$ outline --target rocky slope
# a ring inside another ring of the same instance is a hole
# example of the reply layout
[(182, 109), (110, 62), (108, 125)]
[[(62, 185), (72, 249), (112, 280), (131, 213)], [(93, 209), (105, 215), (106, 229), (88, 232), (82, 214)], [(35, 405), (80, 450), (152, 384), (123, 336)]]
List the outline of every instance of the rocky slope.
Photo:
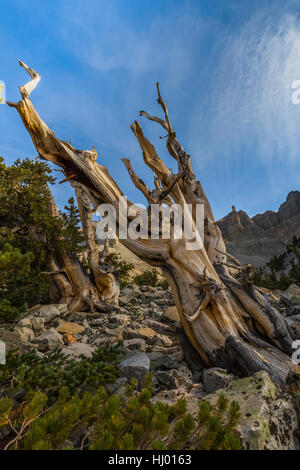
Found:
[[(260, 372), (249, 378), (239, 379), (226, 371), (218, 368), (207, 369), (201, 362), (198, 356), (188, 343), (180, 326), (178, 314), (170, 290), (165, 291), (160, 288), (131, 286), (121, 290), (120, 309), (110, 314), (93, 314), (86, 312), (68, 313), (66, 305), (38, 305), (30, 309), (14, 327), (0, 326), (0, 336), (5, 342), (8, 349), (18, 348), (23, 351), (36, 350), (41, 357), (59, 347), (65, 355), (80, 360), (81, 355), (89, 357), (100, 347), (115, 344), (122, 340), (124, 356), (119, 366), (122, 375), (113, 385), (109, 385), (111, 392), (122, 395), (129, 380), (134, 377), (141, 383), (145, 375), (151, 370), (154, 375), (153, 386), (155, 394), (152, 400), (159, 400), (171, 404), (179, 398), (187, 398), (189, 413), (196, 414), (200, 400), (208, 400), (214, 405), (220, 393), (224, 393), (230, 401), (234, 400), (240, 402), (242, 414), (239, 431), (244, 449), (294, 449), (296, 445), (295, 435), (298, 425), (295, 403), (290, 395), (278, 388), (265, 372)], [(294, 284), (282, 296), (282, 312), (294, 331), (296, 337), (300, 338), (300, 287)], [(279, 301), (279, 297), (272, 295), (272, 300)]]
[(279, 255), (284, 251), (286, 244), (292, 240), (293, 236), (300, 236), (300, 191), (293, 191), (288, 194), (286, 201), (280, 207), (277, 212), (273, 211), (267, 211), (263, 214), (259, 214), (251, 218), (243, 210), (237, 211), (234, 205), (232, 211), (219, 222), (219, 226), (222, 232), (227, 245), (228, 251), (239, 259), (243, 263), (250, 263), (257, 267), (263, 265), (267, 262), (275, 255)]

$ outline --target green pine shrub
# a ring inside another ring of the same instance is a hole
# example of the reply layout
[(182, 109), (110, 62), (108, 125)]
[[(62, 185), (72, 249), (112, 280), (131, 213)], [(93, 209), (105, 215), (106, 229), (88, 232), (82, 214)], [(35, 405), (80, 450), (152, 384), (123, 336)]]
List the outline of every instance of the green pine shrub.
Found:
[(147, 270), (142, 273), (142, 274), (134, 276), (133, 281), (137, 286), (147, 286), (156, 287), (160, 286), (161, 287), (165, 290), (167, 290), (169, 286), (168, 281), (160, 275), (159, 271), (155, 269), (150, 269), (152, 270)]
[(57, 398), (61, 389), (66, 387), (71, 394), (79, 394), (86, 389), (97, 390), (99, 386), (109, 383), (113, 383), (119, 375), (117, 365), (121, 356), (118, 346), (114, 346), (110, 348), (99, 349), (93, 353), (91, 358), (82, 356), (80, 361), (68, 358), (58, 350), (51, 352), (46, 356), (39, 357), (34, 350), (24, 354), (16, 352), (9, 352), (7, 355), (6, 364), (0, 367), (0, 389), (5, 389), (8, 396), (14, 396), (17, 392), (21, 392), (26, 396), (31, 396), (38, 390), (47, 394), (49, 402), (54, 402)]
[(56, 181), (51, 175), (51, 170), (49, 165), (36, 159), (32, 161), (27, 158), (22, 161), (18, 160), (9, 167), (0, 156), (0, 322), (14, 321), (25, 308), (37, 304), (46, 304), (50, 302), (49, 295), (49, 289), (50, 277), (44, 273), (48, 268), (49, 257), (63, 249), (75, 254), (81, 253), (84, 248), (82, 231), (80, 230), (79, 213), (72, 197), (60, 217), (53, 217), (50, 210), (50, 201), (51, 195), (47, 187)]
[[(195, 420), (187, 411), (186, 401), (181, 399), (171, 406), (160, 401), (152, 402), (152, 374), (146, 377), (142, 391), (137, 391), (137, 380), (133, 379), (127, 388), (125, 395), (113, 395), (103, 386), (80, 393), (74, 392), (78, 389), (66, 379), (56, 392), (55, 398), (50, 394), (52, 383), (43, 383), (40, 388), (31, 389), (25, 396), (22, 403), (18, 403), (8, 395), (0, 399), (0, 429), (6, 429), (6, 438), (1, 445), (6, 449), (43, 450), (61, 449), (118, 450), (147, 450), (189, 449), (189, 440), (192, 434), (198, 433), (199, 449), (240, 449), (240, 442), (236, 434), (236, 427), (239, 417), (239, 406), (233, 402), (229, 408), (226, 398), (221, 395), (215, 410), (206, 402), (200, 402), (198, 416)], [(24, 374), (23, 382), (19, 384), (24, 389), (28, 375)], [(79, 436), (74, 444), (72, 437), (76, 431)]]
[(142, 273), (142, 274), (134, 276), (133, 281), (136, 285), (141, 286), (148, 286), (155, 287), (158, 285), (159, 281), (159, 274), (157, 270), (155, 269), (151, 269), (153, 270), (147, 270)]
[(198, 419), (202, 426), (199, 435), (199, 444), (198, 448), (201, 450), (237, 450), (241, 449), (241, 444), (236, 432), (236, 427), (240, 418), (240, 405), (234, 401), (229, 406), (229, 402), (225, 395), (221, 393), (215, 408), (207, 401), (201, 402), (199, 406)]
[(255, 270), (254, 283), (258, 286), (267, 288), (273, 290), (285, 290), (293, 283), (300, 283), (300, 238), (294, 236), (292, 242), (287, 247), (285, 252), (278, 256), (274, 256), (266, 265)]

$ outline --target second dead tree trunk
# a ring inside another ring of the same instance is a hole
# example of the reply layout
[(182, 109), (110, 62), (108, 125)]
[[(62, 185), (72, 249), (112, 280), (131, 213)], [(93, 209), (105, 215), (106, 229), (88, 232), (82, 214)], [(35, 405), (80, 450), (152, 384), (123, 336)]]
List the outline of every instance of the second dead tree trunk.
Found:
[[(135, 173), (128, 158), (123, 160), (134, 184), (144, 195), (149, 203), (177, 204), (183, 209), (186, 204), (193, 205), (192, 218), (195, 223), (197, 204), (204, 204), (205, 218), (204, 246), (199, 250), (187, 251), (184, 246), (188, 240), (177, 240), (172, 233), (170, 239), (157, 239), (119, 240), (132, 252), (150, 265), (160, 267), (165, 275), (171, 287), (182, 325), (189, 341), (207, 365), (223, 367), (240, 376), (250, 375), (259, 370), (266, 370), (275, 382), (283, 384), (290, 369), (295, 368), (290, 358), (293, 338), (289, 327), (277, 309), (272, 306), (267, 298), (253, 283), (252, 266), (242, 266), (226, 253), (226, 247), (220, 230), (214, 219), (210, 205), (201, 184), (195, 177), (190, 158), (178, 140), (170, 121), (166, 105), (162, 98), (157, 83), (158, 102), (163, 111), (164, 118), (152, 116), (141, 110), (140, 115), (159, 124), (166, 133), (167, 150), (177, 163), (178, 173), (174, 175), (159, 157), (154, 147), (145, 136), (138, 121), (133, 122), (131, 128), (141, 148), (145, 164), (154, 172), (155, 189), (151, 191)], [(97, 151), (76, 150), (71, 144), (58, 139), (38, 115), (30, 99), (30, 94), (40, 81), (40, 76), (20, 61), (21, 66), (29, 73), (31, 80), (20, 89), (22, 101), (7, 104), (17, 110), (41, 158), (51, 161), (62, 168), (67, 180), (79, 183), (88, 191), (95, 208), (102, 203), (112, 204), (116, 210), (118, 225), (124, 223), (118, 210), (119, 198), (124, 195), (105, 167), (97, 164)], [(233, 276), (233, 271), (240, 273), (240, 279)]]
[[(108, 253), (108, 248), (107, 243), (101, 251), (95, 239), (95, 229), (92, 217), (93, 212), (90, 207), (91, 202), (81, 185), (77, 184), (75, 190), (86, 246), (88, 254), (87, 259), (91, 273), (80, 261), (78, 256), (74, 253), (69, 252), (63, 245), (58, 244), (55, 250), (50, 250), (48, 262), (48, 271), (44, 273), (49, 275), (51, 279), (50, 288), (50, 297), (52, 302), (63, 303), (67, 304), (69, 312), (90, 310), (93, 312), (96, 310), (107, 312), (118, 309), (119, 284), (117, 279), (114, 275), (112, 265), (106, 263), (105, 259)], [(49, 212), (53, 218), (61, 218), (59, 212), (50, 189), (47, 186), (47, 191), (49, 195)], [(46, 236), (40, 233), (37, 227), (30, 226), (29, 233), (33, 240), (40, 241), (47, 243)]]

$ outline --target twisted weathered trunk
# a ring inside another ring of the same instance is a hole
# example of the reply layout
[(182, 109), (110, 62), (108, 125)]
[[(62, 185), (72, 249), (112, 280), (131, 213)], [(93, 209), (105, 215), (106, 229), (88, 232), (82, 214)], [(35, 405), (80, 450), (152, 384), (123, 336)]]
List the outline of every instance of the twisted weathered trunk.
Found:
[[(262, 369), (267, 370), (276, 382), (282, 383), (292, 365), (290, 358), (292, 339), (290, 329), (281, 315), (255, 287), (252, 280), (253, 271), (251, 266), (242, 266), (226, 253), (226, 248), (220, 231), (214, 220), (211, 208), (201, 185), (194, 175), (190, 159), (177, 139), (169, 118), (167, 107), (162, 99), (157, 84), (158, 102), (164, 111), (164, 119), (152, 116), (142, 110), (140, 114), (162, 126), (167, 133), (167, 149), (178, 165), (178, 172), (175, 176), (158, 156), (154, 147), (144, 135), (140, 125), (137, 121), (131, 126), (142, 150), (145, 163), (153, 170), (155, 177), (155, 188), (152, 192), (135, 173), (128, 159), (123, 160), (135, 186), (144, 194), (149, 204), (177, 204), (184, 210), (186, 204), (192, 204), (191, 219), (196, 229), (197, 204), (203, 204), (205, 217), (204, 245), (196, 251), (186, 250), (186, 239), (176, 240), (172, 229), (170, 239), (157, 239), (119, 240), (132, 252), (151, 265), (161, 267), (170, 284), (179, 313), (182, 325), (189, 340), (207, 364), (224, 367), (239, 375), (246, 375)], [(118, 227), (126, 222), (119, 210), (119, 198), (124, 195), (106, 168), (97, 164), (97, 151), (81, 151), (72, 147), (69, 143), (59, 140), (41, 119), (35, 110), (29, 96), (41, 78), (37, 73), (20, 62), (32, 79), (28, 84), (20, 88), (22, 100), (17, 103), (7, 103), (16, 108), (41, 158), (49, 160), (60, 166), (65, 174), (67, 181), (74, 181), (84, 186), (89, 193), (95, 207), (103, 202), (112, 204), (116, 210)], [(241, 281), (234, 278), (231, 272), (241, 272)], [(196, 240), (201, 235), (196, 231)]]
[[(50, 298), (52, 302), (67, 304), (69, 312), (90, 310), (95, 311), (96, 309), (106, 312), (115, 310), (118, 304), (118, 298), (119, 290), (110, 288), (114, 280), (118, 287), (118, 283), (113, 275), (103, 271), (101, 276), (102, 282), (101, 286), (97, 276), (93, 280), (83, 265), (74, 253), (69, 253), (63, 245), (57, 244), (56, 249), (50, 250), (47, 265), (47, 271), (43, 274), (47, 274), (51, 277), (50, 290)], [(29, 234), (33, 241), (41, 242), (47, 245), (47, 236), (39, 232), (38, 227), (30, 225), (28, 227)], [(81, 217), (88, 247), (90, 242), (89, 232), (86, 227), (86, 221), (87, 215), (84, 211), (80, 192), (81, 188), (77, 188)], [(49, 213), (54, 218), (61, 218), (52, 193), (47, 185), (46, 190), (49, 196)], [(96, 243), (93, 247), (95, 252), (94, 258), (99, 251)], [(103, 263), (103, 268), (109, 269), (111, 267)], [(88, 229), (92, 230), (94, 226), (90, 225)], [(97, 260), (100, 262), (99, 255)]]
[(102, 301), (114, 305), (118, 305), (119, 289), (119, 281), (113, 273), (113, 266), (107, 264), (105, 259), (109, 252), (109, 244), (105, 243), (102, 252), (96, 239), (95, 226), (93, 219), (93, 215), (94, 211), (91, 208), (91, 200), (87, 191), (79, 183), (71, 183), (75, 190), (76, 198), (80, 215), (83, 230), (86, 242), (88, 253), (88, 259), (94, 278), (95, 284), (100, 293)]

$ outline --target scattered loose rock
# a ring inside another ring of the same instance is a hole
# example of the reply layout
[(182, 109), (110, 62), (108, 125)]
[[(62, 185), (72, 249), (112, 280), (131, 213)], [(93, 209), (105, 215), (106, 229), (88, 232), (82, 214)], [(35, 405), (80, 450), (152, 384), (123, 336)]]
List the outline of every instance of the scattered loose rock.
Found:
[(64, 310), (63, 305), (59, 307), (54, 305), (43, 305), (45, 306), (40, 306), (32, 307), (32, 309), (30, 309), (28, 313), (30, 313), (29, 317), (32, 318), (36, 317), (43, 318), (45, 322), (46, 323), (50, 322), (56, 318), (60, 316), (60, 315)]
[(163, 316), (163, 319), (165, 319), (175, 323), (175, 322), (180, 323), (180, 319), (178, 311), (175, 305), (170, 307), (168, 307)]
[(34, 339), (33, 343), (38, 345), (38, 347), (39, 351), (44, 352), (55, 349), (62, 345), (63, 345), (63, 341), (62, 337), (54, 328), (50, 328), (50, 329), (46, 331), (41, 335)]
[(62, 353), (72, 358), (77, 359), (82, 355), (88, 358), (91, 358), (93, 353), (96, 349), (87, 344), (80, 343), (76, 342), (71, 344), (67, 347), (62, 348)]
[(34, 341), (35, 337), (35, 335), (31, 327), (25, 326), (18, 326), (15, 330), (21, 342), (28, 343), (30, 343)]
[(119, 370), (121, 371), (122, 375), (129, 379), (135, 378), (138, 379), (140, 385), (142, 385), (143, 380), (145, 376), (149, 373), (150, 369), (150, 360), (146, 353), (140, 352), (136, 352), (131, 355), (122, 361), (119, 365)]
[(71, 334), (81, 334), (85, 331), (85, 327), (76, 323), (68, 322), (61, 322), (58, 327), (57, 330), (59, 333), (64, 334), (70, 333)]
[(144, 352), (146, 351), (146, 341), (140, 338), (134, 338), (136, 339), (124, 340), (124, 344), (123, 342), (125, 348), (131, 351), (135, 351), (138, 350)]
[(203, 382), (206, 393), (211, 393), (217, 390), (228, 387), (228, 385), (236, 378), (232, 374), (228, 374), (227, 371), (219, 368), (211, 368), (203, 371)]
[[(12, 332), (4, 331), (4, 340), (9, 351), (11, 343), (23, 352), (35, 348), (40, 355), (59, 347), (66, 356), (79, 360), (82, 355), (90, 359), (97, 348), (111, 346), (122, 340), (125, 357), (118, 367), (122, 375), (110, 389), (112, 393), (124, 395), (128, 381), (137, 377), (140, 387), (146, 374), (151, 370), (154, 376), (153, 386), (155, 394), (152, 401), (161, 400), (173, 405), (179, 398), (186, 398), (189, 412), (196, 414), (198, 410), (199, 400), (208, 399), (214, 406), (221, 392), (225, 394), (230, 401), (235, 400), (241, 404), (242, 418), (239, 431), (245, 449), (294, 449), (293, 432), (297, 425), (296, 413), (292, 399), (277, 388), (266, 373), (260, 372), (249, 378), (236, 380), (234, 376), (225, 370), (217, 368), (205, 369), (196, 351), (189, 351), (190, 346), (185, 343), (179, 321), (179, 315), (169, 291), (144, 286), (123, 289), (121, 293), (121, 313), (105, 313), (75, 312), (68, 314), (66, 305), (38, 305), (27, 311)], [(300, 305), (295, 304), (300, 291), (300, 286), (292, 285), (281, 297), (282, 312), (293, 331), (296, 337), (300, 338)], [(189, 444), (193, 446), (196, 442), (192, 440)]]

